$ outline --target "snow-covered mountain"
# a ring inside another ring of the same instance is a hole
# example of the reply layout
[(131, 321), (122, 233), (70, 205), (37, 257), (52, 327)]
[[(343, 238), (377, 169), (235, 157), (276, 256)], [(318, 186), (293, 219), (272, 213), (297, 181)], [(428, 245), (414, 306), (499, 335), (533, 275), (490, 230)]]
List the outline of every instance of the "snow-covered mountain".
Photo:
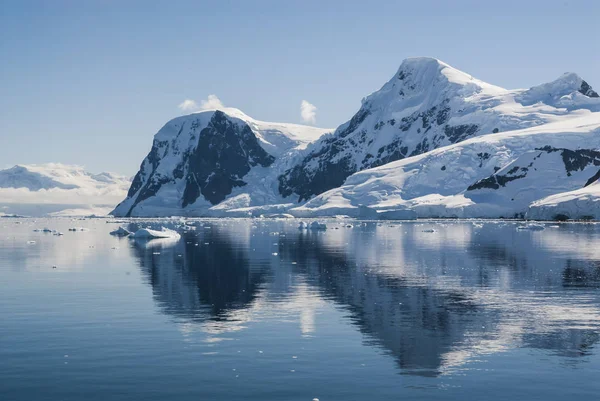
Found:
[(195, 215), (206, 215), (213, 206), (220, 204), (228, 209), (260, 205), (281, 203), (282, 199), (277, 190), (277, 176), (287, 169), (297, 153), (324, 134), (327, 130), (301, 125), (273, 123), (258, 121), (233, 108), (224, 108), (220, 110), (209, 110), (176, 118), (170, 121), (155, 135), (152, 148), (134, 179), (125, 200), (118, 205), (112, 214), (119, 216), (169, 216), (174, 214)]
[(561, 120), (579, 110), (600, 111), (600, 100), (589, 84), (575, 74), (567, 73), (552, 82), (524, 90), (508, 90), (488, 84), (433, 58), (412, 58), (404, 61), (395, 75), (379, 90), (363, 99), (361, 108), (350, 121), (340, 126), (332, 135), (326, 136), (308, 148), (303, 157), (302, 161), (279, 177), (281, 193), (286, 196), (292, 195), (302, 201), (343, 184), (346, 178), (356, 172), (427, 152), (434, 149), (460, 142), (479, 135), (517, 130)]
[(131, 183), (130, 179), (116, 174), (104, 172), (99, 174), (93, 174), (85, 171), (83, 167), (55, 163), (34, 165), (18, 165), (8, 169), (0, 170), (0, 209), (5, 213), (14, 213), (27, 215), (40, 216), (48, 214), (71, 215), (107, 214), (125, 195)]
[(404, 61), (395, 76), (378, 91), (363, 99), (361, 108), (350, 121), (331, 131), (289, 124), (266, 123), (254, 120), (236, 109), (211, 110), (177, 118), (166, 124), (155, 136), (153, 146), (135, 178), (126, 199), (113, 211), (118, 216), (219, 215), (242, 216), (284, 212), (299, 216), (313, 216), (339, 214), (360, 215), (386, 211), (387, 216), (409, 216), (404, 209), (418, 216), (507, 217), (525, 214), (532, 203), (549, 196), (582, 188), (600, 178), (600, 98), (588, 83), (574, 73), (566, 73), (554, 81), (527, 89), (509, 90), (488, 84), (433, 58), (415, 58)]
[(356, 173), (348, 178), (341, 187), (328, 191), (293, 209), (292, 213), (302, 216), (348, 214), (357, 215), (361, 204), (380, 211), (387, 210), (410, 209), (420, 217), (521, 217), (525, 215), (530, 204), (545, 197), (583, 187), (597, 181), (600, 170), (600, 123), (600, 113), (589, 113), (583, 116), (527, 129), (481, 136), (382, 166)]

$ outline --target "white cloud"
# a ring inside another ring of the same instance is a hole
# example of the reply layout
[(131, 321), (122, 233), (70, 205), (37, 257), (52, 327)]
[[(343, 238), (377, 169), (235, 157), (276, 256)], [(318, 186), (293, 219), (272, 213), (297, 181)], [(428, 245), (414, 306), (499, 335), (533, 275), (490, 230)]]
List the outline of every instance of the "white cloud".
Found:
[(216, 95), (212, 94), (210, 94), (206, 100), (202, 100), (200, 105), (200, 109), (202, 110), (213, 109), (220, 109), (225, 107), (224, 105)]
[(316, 106), (305, 100), (302, 100), (301, 105), (301, 115), (302, 119), (305, 123), (314, 124), (316, 123), (316, 110), (317, 110)]
[(213, 109), (221, 109), (225, 107), (224, 105), (216, 95), (210, 94), (206, 99), (201, 101), (199, 105), (196, 101), (191, 99), (186, 99), (177, 106), (183, 111), (189, 112), (190, 111), (197, 111)]
[(183, 111), (189, 111), (196, 110), (199, 108), (197, 104), (194, 100), (190, 99), (186, 99), (181, 103), (177, 106)]

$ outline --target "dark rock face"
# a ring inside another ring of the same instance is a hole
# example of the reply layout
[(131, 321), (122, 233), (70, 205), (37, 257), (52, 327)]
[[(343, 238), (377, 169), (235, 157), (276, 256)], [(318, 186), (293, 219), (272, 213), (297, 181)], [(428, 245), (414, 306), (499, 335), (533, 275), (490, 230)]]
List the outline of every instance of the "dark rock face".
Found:
[(150, 165), (153, 172), (157, 167), (160, 160), (159, 149), (163, 148), (167, 143), (154, 140), (153, 146), (147, 157), (142, 163), (138, 172), (135, 176), (131, 186), (128, 192), (127, 197), (131, 197), (135, 195), (140, 189), (144, 183), (143, 181), (143, 177), (145, 170), (145, 166), (146, 160)]
[[(167, 177), (155, 177), (154, 173), (159, 164), (160, 160), (159, 151), (169, 145), (168, 142), (154, 141), (152, 148), (146, 159), (140, 167), (140, 169), (136, 175), (128, 192), (128, 197), (132, 197), (140, 191), (135, 203), (132, 208), (140, 202), (156, 194), (161, 185), (170, 181)], [(148, 179), (145, 186), (144, 185), (143, 179), (145, 171), (145, 166), (146, 160), (151, 168), (151, 172), (150, 179)]]
[(586, 187), (594, 183), (600, 179), (600, 168), (593, 176), (588, 179), (584, 186), (585, 187)]
[[(466, 191), (471, 191), (481, 189), (492, 189), (496, 190), (502, 187), (505, 187), (507, 183), (526, 177), (530, 169), (534, 168), (534, 162), (544, 153), (550, 154), (559, 151), (561, 156), (567, 176), (571, 176), (574, 171), (582, 171), (591, 165), (596, 166), (600, 166), (600, 152), (592, 149), (578, 149), (574, 150), (563, 148), (555, 148), (550, 146), (546, 146), (541, 148), (534, 149), (540, 152), (527, 166), (514, 166), (508, 171), (503, 174), (496, 173), (478, 181), (468, 187)], [(589, 185), (600, 178), (600, 169), (599, 171), (588, 179), (585, 186)], [(485, 154), (478, 154), (481, 160), (486, 160), (490, 157)]]
[(487, 188), (488, 189), (498, 189), (501, 187), (505, 187), (507, 183), (518, 179), (526, 177), (526, 170), (521, 170), (526, 168), (520, 168), (516, 166), (507, 172), (509, 173), (503, 175), (499, 174), (495, 174), (491, 176), (478, 181), (467, 188), (467, 192), (468, 191)]
[(590, 85), (585, 81), (582, 81), (581, 88), (580, 86), (579, 92), (586, 96), (593, 98), (597, 98), (600, 97), (598, 93), (594, 91)]
[(600, 152), (592, 149), (580, 149), (574, 150), (563, 148), (556, 148), (547, 146), (535, 150), (541, 150), (548, 153), (561, 152), (561, 156), (566, 170), (567, 176), (570, 176), (573, 171), (583, 171), (588, 165), (592, 164), (595, 166), (600, 166)]
[(183, 197), (182, 206), (184, 207), (195, 202), (201, 193), (211, 204), (216, 204), (222, 201), (231, 193), (233, 188), (246, 185), (241, 179), (249, 172), (252, 167), (259, 165), (266, 167), (272, 164), (275, 158), (267, 153), (259, 144), (254, 134), (247, 124), (240, 131), (239, 126), (228, 120), (222, 112), (217, 111), (206, 128), (201, 131), (197, 147), (188, 157), (188, 171), (186, 179), (186, 186)]
[(464, 124), (466, 125), (451, 126), (447, 125), (444, 127), (444, 131), (447, 137), (451, 143), (456, 143), (464, 140), (473, 136), (477, 131), (479, 127), (474, 124)]
[(247, 185), (242, 179), (254, 166), (268, 167), (276, 160), (263, 149), (248, 124), (235, 124), (222, 112), (216, 110), (207, 126), (199, 132), (197, 146), (181, 155), (181, 160), (170, 174), (158, 174), (157, 169), (163, 156), (167, 153), (170, 145), (169, 141), (154, 141), (152, 149), (142, 164), (132, 183), (128, 193), (128, 199), (138, 194), (127, 214), (129, 217), (134, 208), (142, 201), (156, 195), (163, 185), (185, 177), (186, 184), (183, 194), (181, 207), (194, 203), (201, 194), (213, 205), (222, 201), (232, 192), (233, 188)]
[(279, 191), (284, 196), (288, 196), (294, 193), (299, 194), (298, 203), (308, 199), (312, 196), (342, 185), (347, 177), (357, 171), (348, 158), (344, 158), (336, 162), (330, 162), (326, 160), (322, 160), (317, 171), (309, 179), (305, 173), (303, 163), (297, 166), (278, 177), (279, 183)]
[[(357, 138), (346, 138), (354, 132), (370, 113), (367, 108), (363, 108), (352, 118), (346, 128), (322, 140), (319, 148), (311, 152), (297, 165), (278, 177), (279, 183), (279, 192), (284, 196), (289, 196), (295, 193), (299, 195), (299, 202), (333, 188), (341, 186), (347, 177), (357, 171), (349, 155), (345, 157), (338, 157), (345, 151), (356, 147), (358, 143), (363, 144), (368, 140), (366, 131), (361, 131)], [(309, 176), (306, 167), (310, 163), (318, 163), (318, 168)]]
[[(422, 154), (439, 147), (464, 140), (476, 135), (480, 127), (476, 124), (452, 126), (447, 124), (453, 112), (448, 105), (450, 101), (446, 100), (424, 111), (418, 111), (399, 120), (393, 119), (383, 119), (377, 122), (371, 127), (365, 128), (363, 122), (372, 112), (367, 102), (344, 128), (317, 143), (314, 149), (296, 165), (278, 177), (280, 194), (286, 197), (294, 194), (298, 195), (298, 202), (302, 202), (333, 188), (341, 186), (348, 176), (365, 169), (376, 167), (411, 156)], [(375, 149), (371, 148), (383, 127), (387, 127), (390, 138), (388, 143)], [(410, 148), (403, 142), (415, 134), (420, 138), (416, 145), (413, 139)], [(402, 74), (397, 78), (403, 80)]]

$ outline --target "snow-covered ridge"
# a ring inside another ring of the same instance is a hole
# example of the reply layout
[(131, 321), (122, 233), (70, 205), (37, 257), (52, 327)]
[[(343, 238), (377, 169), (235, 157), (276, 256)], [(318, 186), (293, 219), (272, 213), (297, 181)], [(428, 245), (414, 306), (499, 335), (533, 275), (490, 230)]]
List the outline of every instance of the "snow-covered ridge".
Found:
[(360, 109), (349, 122), (342, 125), (331, 135), (325, 136), (310, 146), (301, 154), (302, 160), (280, 177), (280, 191), (286, 196), (291, 196), (302, 201), (341, 185), (349, 175), (362, 170), (423, 153), (477, 136), (538, 126), (571, 117), (578, 114), (600, 111), (600, 98), (585, 81), (575, 74), (566, 74), (551, 83), (539, 85), (529, 89), (508, 90), (488, 84), (433, 58), (413, 58), (404, 61), (395, 75), (379, 90), (364, 98)]
[(209, 110), (177, 118), (167, 123), (155, 136), (152, 149), (142, 164), (125, 199), (113, 212), (119, 216), (233, 216), (293, 214), (297, 216), (344, 214), (363, 217), (396, 218), (403, 216), (509, 217), (525, 215), (531, 203), (554, 194), (575, 190), (589, 184), (600, 166), (598, 135), (600, 99), (590, 85), (576, 74), (568, 73), (551, 82), (526, 89), (509, 90), (486, 83), (433, 58), (412, 58), (404, 61), (394, 76), (380, 89), (364, 98), (361, 107), (351, 120), (332, 131), (290, 124), (267, 123), (255, 120), (236, 109)]
[(30, 165), (19, 165), (0, 171), (0, 207), (13, 213), (41, 216), (50, 213), (83, 214), (107, 214), (111, 209), (126, 193), (132, 181), (128, 178), (114, 173), (105, 172), (98, 174), (89, 173), (83, 167), (56, 163)]
[[(311, 216), (343, 214), (356, 215), (360, 205), (368, 205), (371, 209), (382, 210), (408, 209), (415, 211), (419, 217), (522, 217), (526, 215), (530, 205), (534, 206), (538, 200), (556, 194), (581, 188), (598, 179), (600, 166), (600, 113), (591, 113), (584, 116), (522, 130), (481, 136), (382, 166), (356, 173), (348, 178), (343, 186), (326, 192), (289, 211), (297, 216)], [(530, 211), (529, 217), (539, 217)]]
[(192, 128), (195, 124), (196, 128), (207, 125), (215, 112), (218, 111), (225, 113), (232, 121), (236, 121), (239, 124), (248, 124), (260, 142), (261, 146), (269, 153), (277, 156), (292, 149), (303, 149), (310, 143), (315, 141), (325, 133), (333, 131), (333, 129), (325, 129), (309, 126), (287, 123), (266, 122), (253, 119), (238, 109), (229, 107), (224, 107), (219, 109), (209, 109), (200, 111), (187, 115), (175, 118), (167, 123), (156, 135), (154, 139), (159, 141), (172, 140), (181, 135), (186, 128)]
[(210, 208), (221, 203), (244, 207), (282, 202), (277, 190), (276, 177), (288, 168), (297, 153), (329, 130), (293, 124), (272, 123), (255, 120), (236, 109), (224, 108), (219, 110), (208, 110), (176, 118), (170, 121), (155, 135), (152, 149), (143, 162), (130, 188), (126, 199), (115, 208), (114, 214), (120, 216), (162, 216), (175, 214), (202, 215), (209, 213)]

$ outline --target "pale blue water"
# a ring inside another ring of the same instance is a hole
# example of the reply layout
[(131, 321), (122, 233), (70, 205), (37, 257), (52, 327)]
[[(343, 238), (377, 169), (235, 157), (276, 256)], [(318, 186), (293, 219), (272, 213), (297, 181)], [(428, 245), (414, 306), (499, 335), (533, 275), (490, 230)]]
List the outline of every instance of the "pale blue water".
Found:
[[(0, 400), (321, 400), (596, 400), (600, 398), (600, 225), (565, 224), (540, 231), (518, 231), (515, 223), (419, 222), (377, 224), (329, 220), (327, 232), (298, 231), (296, 221), (236, 220), (195, 221), (196, 230), (186, 233), (180, 242), (137, 242), (108, 235), (119, 226), (100, 220), (20, 220), (0, 218)], [(45, 226), (65, 232), (63, 237), (32, 230)], [(86, 227), (88, 231), (69, 232), (68, 227)]]

